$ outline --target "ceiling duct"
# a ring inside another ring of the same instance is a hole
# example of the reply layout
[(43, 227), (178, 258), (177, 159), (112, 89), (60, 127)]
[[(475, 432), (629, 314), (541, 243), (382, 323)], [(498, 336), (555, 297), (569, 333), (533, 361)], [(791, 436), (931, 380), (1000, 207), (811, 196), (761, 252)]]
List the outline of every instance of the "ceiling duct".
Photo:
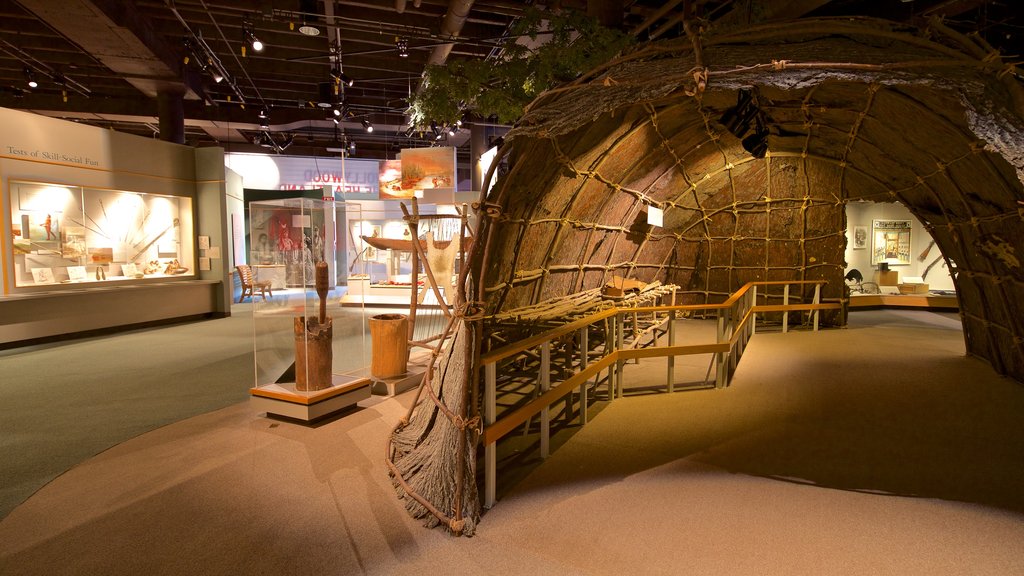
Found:
[[(474, 0), (451, 0), (441, 25), (439, 36), (443, 39), (453, 38), (459, 35), (470, 13)], [(445, 63), (455, 43), (446, 43), (434, 48), (427, 61), (427, 65), (441, 65)]]

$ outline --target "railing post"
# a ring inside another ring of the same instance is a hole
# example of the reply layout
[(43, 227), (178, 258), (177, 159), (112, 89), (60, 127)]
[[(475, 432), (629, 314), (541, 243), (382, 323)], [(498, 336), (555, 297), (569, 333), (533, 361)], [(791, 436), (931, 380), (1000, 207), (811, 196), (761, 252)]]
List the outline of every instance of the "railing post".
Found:
[[(550, 341), (545, 341), (541, 346), (541, 355), (539, 381), (538, 384), (541, 395), (550, 389)], [(541, 416), (540, 423), (541, 427), (540, 434), (540, 455), (542, 459), (546, 459), (549, 455), (550, 437), (550, 405), (545, 405), (541, 410)]]
[[(737, 299), (736, 304), (736, 309), (735, 313), (730, 312), (728, 318), (729, 326), (728, 335), (731, 340), (737, 333), (738, 324), (742, 319), (743, 314), (742, 299)], [(742, 352), (742, 335), (736, 339), (735, 349), (730, 348), (729, 357), (729, 364), (730, 372), (734, 371), (737, 366), (739, 357)]]
[[(623, 395), (623, 373), (625, 361), (621, 359), (616, 361), (616, 396), (620, 399)], [(624, 314), (621, 318), (617, 313), (617, 325), (618, 329), (617, 338), (617, 350), (624, 350), (625, 340), (625, 319)]]
[[(751, 336), (755, 334), (756, 330), (756, 312), (751, 312), (751, 321), (749, 331), (749, 333)], [(757, 286), (753, 285), (751, 291), (751, 310), (756, 307), (757, 295)]]
[[(818, 332), (819, 324), (819, 320), (820, 310), (816, 309), (813, 312), (813, 330)], [(821, 283), (815, 285), (815, 290), (813, 303), (816, 305), (820, 303)]]
[[(496, 459), (497, 443), (493, 442), (485, 445), (485, 492), (483, 506), (489, 509), (495, 504), (496, 496)], [(493, 425), (496, 420), (496, 363), (485, 364), (484, 418), (485, 428)]]
[[(784, 333), (788, 332), (788, 312), (783, 310), (782, 325), (782, 332)], [(790, 285), (788, 283), (784, 285), (783, 306), (788, 306), (789, 302), (789, 289)]]
[[(670, 393), (674, 392), (674, 378), (675, 356), (669, 355), (667, 358), (667, 391)], [(668, 346), (674, 346), (676, 341), (675, 332), (675, 310), (670, 310), (668, 316)]]
[[(605, 351), (606, 355), (614, 353), (617, 339), (617, 331), (616, 326), (617, 316), (613, 315), (607, 319), (606, 340)], [(609, 402), (614, 399), (614, 395), (616, 366), (612, 363), (608, 368), (609, 372), (608, 374), (607, 397)]]
[[(727, 363), (726, 361), (728, 356), (727, 352), (716, 352), (716, 387), (719, 388), (725, 387), (726, 381)], [(726, 326), (728, 309), (717, 309), (717, 342), (720, 344), (726, 341)]]
[[(581, 372), (587, 368), (589, 364), (589, 358), (588, 351), (589, 347), (588, 338), (588, 326), (583, 326), (579, 332), (580, 349), (581, 355), (580, 368)], [(581, 384), (579, 389), (580, 407), (580, 425), (586, 425), (588, 417), (588, 397), (587, 384), (588, 380), (584, 380)]]

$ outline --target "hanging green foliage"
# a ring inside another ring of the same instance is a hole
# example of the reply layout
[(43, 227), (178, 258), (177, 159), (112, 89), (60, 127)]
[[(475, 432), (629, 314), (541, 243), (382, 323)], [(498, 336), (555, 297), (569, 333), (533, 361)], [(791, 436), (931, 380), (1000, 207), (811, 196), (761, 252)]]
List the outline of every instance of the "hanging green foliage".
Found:
[[(543, 91), (576, 78), (588, 70), (610, 59), (631, 43), (631, 38), (622, 32), (603, 27), (592, 18), (574, 11), (565, 11), (555, 14), (528, 8), (520, 19), (514, 23), (506, 40), (501, 43), (499, 56), (484, 60), (453, 60), (441, 66), (427, 66), (424, 75), (424, 87), (410, 100), (411, 124), (421, 127), (433, 121), (442, 124), (455, 121), (467, 110), (484, 117), (496, 117), (500, 122), (511, 123), (523, 115), (525, 106)], [(540, 39), (540, 45), (532, 49), (518, 42), (519, 38), (529, 38), (534, 44)]]

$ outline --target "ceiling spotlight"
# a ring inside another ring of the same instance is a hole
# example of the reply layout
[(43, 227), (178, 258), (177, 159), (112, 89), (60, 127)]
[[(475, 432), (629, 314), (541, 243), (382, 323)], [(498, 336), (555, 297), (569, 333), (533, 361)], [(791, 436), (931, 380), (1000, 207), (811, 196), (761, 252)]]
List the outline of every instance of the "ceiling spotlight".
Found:
[(333, 112), (334, 116), (341, 116), (341, 110), (337, 107), (333, 109)]
[(33, 71), (29, 68), (25, 66), (24, 71), (26, 77), (28, 86), (33, 89), (38, 87), (38, 83), (36, 79)]
[(454, 136), (458, 132), (458, 128), (454, 126), (450, 126), (448, 129), (448, 133), (450, 136)]
[(340, 123), (340, 122), (338, 118), (339, 117), (335, 117), (331, 119), (334, 121), (335, 125), (339, 125)]
[(372, 133), (374, 129), (372, 124), (367, 120), (363, 119), (365, 120), (362, 120), (362, 124), (364, 128), (367, 132)]
[(337, 77), (338, 81), (345, 85), (349, 87), (353, 86), (355, 80), (353, 79), (343, 72), (338, 72)]
[[(257, 52), (262, 51), (265, 45), (255, 36), (253, 24), (247, 20), (243, 22), (243, 37), (246, 43), (250, 44), (253, 50)], [(245, 46), (243, 43), (242, 50), (242, 55), (245, 56)]]
[(408, 39), (399, 37), (397, 37), (395, 42), (399, 57), (406, 58), (408, 57)]
[(354, 141), (350, 143), (349, 147), (353, 152), (356, 148), (356, 144)]
[(214, 71), (212, 75), (213, 79), (216, 83), (221, 83), (224, 79), (223, 75), (218, 72)]
[(269, 127), (268, 113), (265, 108), (258, 113), (259, 122), (260, 126), (265, 129)]

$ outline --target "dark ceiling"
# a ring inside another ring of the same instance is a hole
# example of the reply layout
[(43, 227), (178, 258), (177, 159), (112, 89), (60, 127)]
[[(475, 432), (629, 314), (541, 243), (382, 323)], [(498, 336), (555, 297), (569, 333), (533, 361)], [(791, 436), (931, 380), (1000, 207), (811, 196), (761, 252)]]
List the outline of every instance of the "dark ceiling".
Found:
[[(21, 109), (150, 137), (160, 137), (161, 121), (184, 114), (184, 143), (197, 146), (218, 145), (232, 151), (272, 151), (288, 141), (287, 154), (337, 155), (342, 140), (356, 143), (355, 157), (392, 158), (402, 148), (435, 144), (435, 139), (406, 135), (407, 96), (417, 89), (425, 64), (449, 59), (501, 57), (496, 46), (525, 8), (589, 10), (643, 40), (678, 36), (685, 17), (700, 17), (719, 27), (804, 16), (866, 15), (919, 23), (932, 16), (943, 16), (950, 27), (966, 33), (977, 33), (1007, 54), (1020, 55), (1023, 21), (1017, 0), (612, 0), (573, 0), (525, 2), (502, 0), (262, 0), (0, 0), (0, 106)], [(328, 104), (331, 73), (340, 71), (354, 80), (336, 99), (348, 107), (341, 123), (336, 124)], [(262, 52), (242, 49), (248, 29), (266, 45)], [(467, 148), (465, 131), (440, 142)], [(312, 37), (300, 31), (305, 24), (319, 32)], [(26, 85), (30, 73), (39, 83), (35, 89)], [(260, 111), (267, 111), (266, 128), (261, 128)], [(401, 57), (398, 43), (407, 44), (407, 57)], [(365, 132), (363, 120), (375, 126), (374, 133)]]

